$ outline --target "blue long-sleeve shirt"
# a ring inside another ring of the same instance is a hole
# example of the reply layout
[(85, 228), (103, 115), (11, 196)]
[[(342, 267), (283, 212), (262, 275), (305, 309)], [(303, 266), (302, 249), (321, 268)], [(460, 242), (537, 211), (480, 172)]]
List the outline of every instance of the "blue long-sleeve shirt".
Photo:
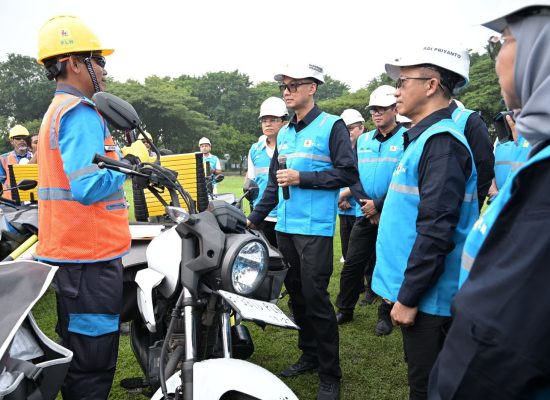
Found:
[[(109, 134), (107, 127), (94, 108), (84, 104), (80, 104), (63, 115), (60, 123), (59, 138), (59, 147), (64, 167), (64, 171), (69, 178), (71, 190), (74, 199), (85, 205), (89, 205), (99, 201), (118, 191), (126, 178), (125, 174), (107, 169), (100, 169), (91, 161), (96, 153), (104, 154), (105, 150), (104, 143), (105, 135)], [(71, 87), (64, 88), (58, 92), (64, 92), (83, 97), (85, 96)]]

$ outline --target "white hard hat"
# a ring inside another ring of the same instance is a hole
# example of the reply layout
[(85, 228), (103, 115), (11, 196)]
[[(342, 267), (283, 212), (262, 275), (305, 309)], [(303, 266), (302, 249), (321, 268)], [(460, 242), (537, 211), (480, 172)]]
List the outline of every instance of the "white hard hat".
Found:
[(386, 71), (391, 78), (396, 80), (399, 76), (401, 67), (425, 64), (431, 64), (455, 73), (462, 78), (456, 85), (454, 89), (457, 90), (466, 86), (469, 81), (469, 73), (470, 59), (467, 50), (463, 48), (456, 48), (447, 46), (429, 45), (420, 47), (407, 55), (397, 58), (391, 63), (386, 63), (385, 66)]
[[(525, 9), (533, 7), (550, 7), (550, 0), (544, 0), (532, 1), (526, 0), (508, 0), (504, 1), (500, 0), (485, 0), (483, 3), (483, 9), (485, 12), (481, 11), (480, 13), (476, 12), (476, 16), (479, 17), (478, 21), (484, 26), (497, 32), (501, 33), (507, 25), (506, 17)], [(549, 15), (548, 11), (545, 15)]]
[(354, 109), (345, 109), (340, 116), (343, 120), (346, 126), (352, 125), (353, 124), (359, 122), (363, 123), (365, 121), (360, 112)]
[(368, 106), (366, 108), (374, 107), (378, 106), (379, 107), (388, 107), (396, 103), (395, 91), (396, 91), (395, 87), (388, 85), (382, 85), (377, 88), (371, 93)]
[[(143, 132), (145, 132), (145, 136), (152, 142), (153, 140), (152, 136), (149, 132), (145, 131)], [(139, 140), (143, 140), (145, 139), (142, 133), (139, 134), (137, 139)]]
[(264, 116), (268, 116), (283, 117), (288, 115), (288, 111), (285, 102), (281, 98), (275, 97), (270, 97), (261, 104), (259, 117), (257, 118), (261, 118)]
[(203, 144), (206, 144), (211, 145), (211, 143), (209, 139), (205, 137), (202, 137), (199, 141), (199, 146)]
[(397, 113), (396, 120), (399, 123), (408, 123), (413, 121), (409, 118), (405, 116), (398, 114)]
[(320, 83), (324, 83), (323, 68), (313, 64), (288, 64), (283, 67), (283, 71), (273, 77), (277, 82), (282, 82), (285, 76), (290, 78), (299, 79), (312, 78), (316, 80)]

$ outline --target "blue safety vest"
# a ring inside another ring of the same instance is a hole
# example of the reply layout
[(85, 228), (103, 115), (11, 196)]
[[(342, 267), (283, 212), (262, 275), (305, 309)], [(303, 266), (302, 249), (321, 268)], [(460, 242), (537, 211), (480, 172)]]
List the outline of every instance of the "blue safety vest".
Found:
[[(381, 217), (376, 247), (377, 260), (373, 276), (372, 287), (375, 292), (384, 298), (395, 302), (402, 284), (409, 257), (417, 236), (416, 225), (420, 200), (418, 184), (418, 167), (426, 141), (435, 134), (449, 132), (471, 152), (466, 139), (452, 120), (446, 119), (438, 122), (412, 141), (406, 149), (400, 162), (393, 174)], [(454, 248), (446, 257), (444, 270), (437, 283), (423, 295), (418, 306), (419, 310), (432, 315), (449, 316), (451, 302), (458, 288), (460, 265), (460, 258), (466, 236), (478, 216), (477, 187), (477, 175), (472, 156), (472, 172), (466, 183), (464, 200), (461, 206), (459, 220), (453, 235)]]
[[(329, 236), (334, 236), (339, 189), (308, 189), (297, 186), (289, 186), (290, 198), (284, 201), (283, 197), (282, 188), (279, 188), (279, 200), (276, 230), (284, 233), (308, 235)], [(282, 128), (279, 132), (277, 140), (278, 155), (287, 157), (287, 167), (299, 171), (322, 171), (334, 168), (330, 155), (329, 140), (333, 125), (340, 118), (321, 111), (319, 116), (297, 133), (293, 124)]]
[[(355, 199), (352, 195), (351, 195), (346, 198), (349, 203), (351, 206), (351, 208), (345, 210), (341, 210), (339, 207), (337, 211), (338, 215), (351, 216), (355, 216), (359, 213), (361, 212), (360, 207)], [(347, 189), (348, 188), (343, 188), (339, 190), (341, 191), (340, 192)]]
[(462, 266), (460, 276), (460, 287), (467, 278), (477, 255), (488, 234), (499, 215), (501, 211), (511, 198), (512, 194), (513, 181), (521, 170), (528, 168), (531, 165), (550, 157), (550, 146), (547, 146), (517, 169), (504, 184), (495, 200), (490, 205), (482, 216), (476, 222), (472, 230), (467, 237), (462, 256)]
[[(361, 183), (367, 195), (372, 199), (383, 198), (386, 194), (394, 171), (403, 154), (403, 134), (407, 130), (402, 126), (392, 137), (382, 143), (375, 138), (376, 130), (373, 130), (359, 137), (357, 141), (358, 170)], [(363, 215), (359, 207), (357, 215), (359, 217)]]
[(453, 118), (452, 119), (458, 127), (460, 132), (464, 134), (465, 129), (467, 122), (467, 121), (471, 114), (475, 113), (475, 111), (458, 107), (453, 111), (451, 118)]
[(524, 164), (527, 160), (531, 147), (527, 141), (522, 136), (518, 134), (517, 142), (511, 141), (503, 143), (497, 142), (495, 149), (495, 179), (497, 187), (500, 190), (511, 175), (514, 172)]
[[(271, 158), (267, 152), (267, 144), (265, 140), (261, 140), (252, 145), (250, 151), (250, 157), (254, 166), (255, 176), (254, 180), (255, 180), (259, 187), (258, 197), (253, 201), (253, 206), (257, 205), (261, 199), (266, 188), (269, 178), (269, 167), (271, 162)], [(277, 215), (277, 207), (275, 207), (267, 216), (275, 218)]]

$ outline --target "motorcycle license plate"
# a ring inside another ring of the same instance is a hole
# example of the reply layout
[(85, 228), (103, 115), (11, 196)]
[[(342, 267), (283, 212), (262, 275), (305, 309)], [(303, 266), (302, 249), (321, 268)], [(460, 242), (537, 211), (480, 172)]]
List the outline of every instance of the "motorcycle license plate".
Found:
[(293, 329), (300, 329), (291, 319), (287, 317), (279, 307), (273, 303), (247, 298), (236, 294), (221, 290), (217, 292), (241, 315), (243, 319), (255, 322), (261, 322), (272, 325)]

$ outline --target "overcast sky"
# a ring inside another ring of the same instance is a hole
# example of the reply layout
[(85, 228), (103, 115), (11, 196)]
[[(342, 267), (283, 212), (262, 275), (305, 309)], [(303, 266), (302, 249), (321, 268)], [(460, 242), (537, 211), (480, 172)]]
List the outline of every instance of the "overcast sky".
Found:
[[(176, 77), (182, 74), (201, 75), (207, 72), (238, 70), (249, 75), (253, 82), (271, 81), (282, 65), (297, 59), (322, 66), (327, 74), (348, 84), (353, 90), (357, 90), (384, 71), (384, 63), (390, 61), (415, 43), (427, 43), (437, 38), (438, 43), (446, 41), (481, 51), (492, 31), (471, 24), (477, 11), (462, 5), (460, 1), (436, 0), (239, 0), (27, 0), (0, 0), (0, 61), (5, 60), (7, 52), (37, 57), (37, 35), (40, 28), (50, 17), (63, 14), (80, 16), (98, 35), (104, 46), (112, 46), (117, 50), (108, 59), (107, 70), (116, 80), (123, 81), (130, 78), (140, 80), (151, 75)], [(485, 0), (478, 0), (479, 7), (485, 6)]]

